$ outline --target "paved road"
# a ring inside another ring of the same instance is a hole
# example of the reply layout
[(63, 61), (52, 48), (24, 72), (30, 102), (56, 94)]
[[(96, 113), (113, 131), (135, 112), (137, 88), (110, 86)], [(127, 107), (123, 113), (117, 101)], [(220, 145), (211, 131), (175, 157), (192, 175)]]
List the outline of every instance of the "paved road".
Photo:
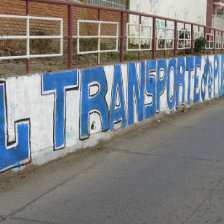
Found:
[(56, 162), (51, 163), (29, 173), (20, 175), (2, 186), (9, 187), (0, 192), (0, 223), (20, 224), (41, 223), (116, 224), (206, 224), (224, 223), (224, 98), (207, 105), (197, 105), (185, 113), (181, 112), (163, 120), (159, 123), (146, 124), (134, 131), (119, 137), (104, 146), (103, 150), (99, 150), (77, 153)]

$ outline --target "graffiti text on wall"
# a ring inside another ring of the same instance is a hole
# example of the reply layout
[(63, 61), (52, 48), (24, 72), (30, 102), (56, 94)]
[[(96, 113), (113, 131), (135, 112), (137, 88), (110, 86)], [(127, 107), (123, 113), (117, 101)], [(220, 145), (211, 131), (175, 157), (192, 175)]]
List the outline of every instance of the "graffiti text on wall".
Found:
[[(79, 104), (75, 105), (79, 110), (79, 115), (74, 118), (79, 120), (79, 139), (76, 141), (88, 139), (92, 133), (92, 127), (97, 124), (99, 132), (112, 131), (120, 127), (124, 128), (129, 125), (151, 118), (154, 114), (163, 111), (168, 113), (185, 104), (195, 103), (224, 94), (224, 73), (223, 69), (224, 61), (224, 55), (216, 55), (212, 56), (203, 56), (172, 58), (168, 60), (163, 59), (111, 66), (109, 77), (107, 68), (103, 67), (57, 73), (51, 73), (43, 74), (42, 79), (42, 91), (40, 94), (43, 98), (50, 94), (54, 96), (54, 107), (51, 119), (53, 120), (53, 133), (52, 146), (55, 151), (66, 147), (66, 91), (80, 91)], [(6, 81), (0, 83), (0, 109), (1, 119), (0, 128), (1, 132), (0, 139), (1, 144), (0, 155), (0, 171), (26, 163), (30, 160), (30, 154), (32, 150), (30, 147), (30, 129), (32, 133), (32, 122), (28, 119), (20, 120), (15, 122), (15, 126), (16, 140), (10, 144), (8, 140), (7, 121), (7, 108)], [(94, 120), (93, 115), (97, 116), (98, 120)], [(70, 120), (67, 122), (74, 122), (74, 120)]]

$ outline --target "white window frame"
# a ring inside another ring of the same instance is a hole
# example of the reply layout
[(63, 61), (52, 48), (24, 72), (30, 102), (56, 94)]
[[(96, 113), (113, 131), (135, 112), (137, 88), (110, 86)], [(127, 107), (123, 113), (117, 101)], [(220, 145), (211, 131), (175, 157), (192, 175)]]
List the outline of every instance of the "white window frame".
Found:
[[(212, 33), (206, 33), (206, 35), (205, 36), (208, 43), (207, 45), (206, 43), (206, 49), (213, 49), (214, 47), (214, 34)], [(210, 40), (210, 37), (212, 37), (212, 40)], [(207, 37), (209, 37), (209, 41), (208, 38)], [(212, 42), (212, 47), (211, 45)]]
[[(127, 35), (126, 42), (126, 51), (148, 51), (152, 49), (152, 28), (153, 27), (142, 24), (128, 23), (126, 25), (126, 37)], [(137, 39), (138, 41), (138, 48), (129, 48), (129, 40), (131, 39)], [(138, 27), (138, 33), (137, 31), (135, 32), (139, 35), (134, 36), (130, 36), (129, 33), (129, 27), (131, 26)], [(142, 48), (141, 45), (141, 41), (142, 39), (146, 40), (150, 40), (150, 47), (148, 48)], [(141, 35), (142, 31), (142, 27), (143, 28), (145, 27), (149, 28), (150, 32), (150, 35), (148, 36), (143, 36)]]
[(221, 49), (222, 47), (222, 38), (221, 34), (217, 34), (216, 36), (215, 34), (215, 49)]
[[(94, 53), (103, 53), (116, 52), (120, 51), (118, 50), (119, 36), (119, 23), (117, 22), (104, 21), (92, 20), (78, 20), (77, 23), (77, 36), (73, 36), (73, 38), (77, 38), (77, 55), (91, 54)], [(98, 43), (97, 50), (89, 51), (80, 51), (80, 39), (98, 39)], [(97, 35), (80, 35), (80, 24), (82, 23), (88, 23), (97, 24)], [(116, 35), (101, 35), (101, 24), (111, 24), (116, 25)], [(102, 38), (105, 39), (115, 39), (116, 41), (116, 45), (115, 49), (105, 50), (101, 50), (100, 47), (101, 40)]]
[[(173, 50), (174, 48), (174, 30), (175, 29), (166, 27), (164, 28), (156, 28), (156, 35), (157, 39), (156, 44), (156, 49), (159, 50)], [(165, 38), (159, 38), (158, 35), (158, 30), (163, 30), (163, 33), (165, 29)], [(159, 40), (163, 40), (165, 41), (164, 46), (164, 48), (159, 48)], [(169, 36), (167, 39), (167, 34), (168, 32), (166, 31), (171, 31), (169, 30), (173, 31), (173, 38), (169, 38)], [(172, 47), (168, 48), (170, 47), (167, 48), (167, 41), (170, 40), (172, 41)]]
[[(177, 49), (190, 49), (191, 47), (191, 31), (189, 31), (186, 29), (180, 29), (182, 30), (177, 30), (177, 38), (178, 40), (177, 45)], [(179, 38), (179, 36), (180, 32), (184, 33), (184, 37), (183, 38)], [(179, 47), (179, 42), (180, 42), (183, 41), (183, 47)], [(186, 41), (189, 41), (190, 44), (189, 47), (186, 47)], [(189, 39), (188, 37), (187, 39), (186, 36), (187, 31), (190, 35)]]
[[(0, 56), (0, 60), (22, 59), (40, 58), (49, 57), (54, 57), (63, 56), (63, 18), (45, 17), (28, 16), (8, 15), (0, 15), (0, 18), (13, 19), (17, 19), (26, 20), (26, 35), (6, 35), (0, 36), (0, 40), (26, 40), (26, 55), (10, 56)], [(59, 39), (60, 41), (60, 52), (55, 54), (30, 54), (30, 40), (32, 40), (33, 39)], [(34, 35), (30, 35), (30, 20), (38, 20), (55, 21), (59, 21), (60, 23), (60, 35), (40, 35), (42, 36)]]
[(194, 31), (194, 40), (201, 37), (204, 37), (204, 32), (198, 31)]
[(118, 8), (123, 9), (127, 9), (127, 5), (124, 5), (120, 3), (115, 2), (108, 0), (99, 0), (101, 1), (97, 0), (98, 1), (94, 0), (88, 0), (88, 4), (103, 6), (107, 7)]

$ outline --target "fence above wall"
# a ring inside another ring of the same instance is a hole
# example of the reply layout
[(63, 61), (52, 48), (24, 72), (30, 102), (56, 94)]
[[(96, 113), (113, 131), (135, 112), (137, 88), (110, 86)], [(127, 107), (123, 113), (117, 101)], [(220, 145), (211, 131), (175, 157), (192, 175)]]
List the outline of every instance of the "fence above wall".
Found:
[[(80, 55), (87, 54), (97, 54), (98, 58), (97, 62), (100, 63), (100, 59), (104, 53), (115, 53), (115, 55), (111, 54), (111, 57), (119, 58), (120, 62), (127, 60), (139, 60), (144, 58), (151, 59), (161, 58), (189, 54), (194, 54), (195, 38), (204, 37), (208, 42), (203, 53), (221, 53), (224, 46), (223, 31), (199, 24), (158, 16), (122, 9), (112, 8), (75, 2), (58, 0), (23, 0), (26, 14), (26, 16), (21, 16), (25, 19), (29, 18), (57, 20), (61, 22), (60, 35), (44, 35), (42, 36), (34, 35), (30, 37), (28, 32), (23, 38), (27, 40), (26, 54), (18, 57), (14, 56), (5, 56), (0, 59), (26, 59), (26, 72), (30, 73), (30, 59), (38, 56), (42, 57), (61, 56), (67, 55), (67, 69), (74, 67), (74, 59)], [(29, 43), (30, 39), (38, 38), (43, 39), (56, 38), (60, 39), (60, 54), (42, 54), (32, 55), (29, 51)], [(36, 17), (35, 9), (41, 7), (41, 16)], [(14, 36), (4, 35), (0, 39), (9, 39)], [(158, 21), (162, 21), (163, 26), (158, 26)], [(80, 44), (87, 48), (82, 50)], [(22, 39), (15, 35), (15, 39)], [(4, 17), (9, 17), (9, 15), (2, 15)], [(58, 14), (57, 10), (62, 10)], [(114, 24), (114, 28), (109, 26)], [(64, 25), (62, 29), (62, 20)], [(97, 24), (95, 28), (93, 24)], [(91, 49), (95, 47), (95, 51)]]

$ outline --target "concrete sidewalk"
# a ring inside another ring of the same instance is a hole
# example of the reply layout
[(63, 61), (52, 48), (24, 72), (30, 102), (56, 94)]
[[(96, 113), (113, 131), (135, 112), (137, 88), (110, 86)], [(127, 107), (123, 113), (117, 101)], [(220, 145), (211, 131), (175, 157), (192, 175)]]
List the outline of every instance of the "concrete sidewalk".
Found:
[(160, 123), (154, 122), (146, 123), (138, 128), (113, 140), (97, 150), (87, 150), (69, 155), (62, 159), (50, 163), (36, 169), (31, 169), (9, 178), (4, 174), (0, 177), (1, 181), (0, 202), (0, 223), (20, 224), (37, 223), (50, 223), (105, 224), (109, 223), (120, 224), (179, 224), (224, 223), (224, 117), (224, 99), (220, 98), (209, 103), (195, 105), (185, 113), (180, 112), (162, 119)]

